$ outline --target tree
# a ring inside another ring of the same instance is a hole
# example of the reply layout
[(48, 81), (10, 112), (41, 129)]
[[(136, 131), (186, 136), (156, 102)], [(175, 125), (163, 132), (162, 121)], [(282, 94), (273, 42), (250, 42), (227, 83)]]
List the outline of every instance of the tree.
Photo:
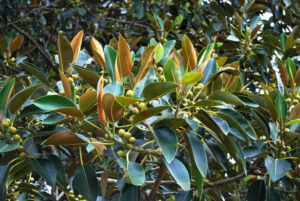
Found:
[[(126, 3), (119, 1), (71, 1), (39, 2), (34, 0), (29, 3), (25, 1), (1, 1), (2, 16), (0, 43), (1, 51), (0, 66), (0, 194), (1, 200), (24, 200), (34, 198), (38, 200), (200, 200), (295, 200), (299, 195), (299, 171), (300, 75), (298, 55), (299, 51), (298, 2), (283, 1), (274, 3), (267, 1), (179, 1), (175, 4), (168, 1), (130, 1)], [(274, 14), (270, 19), (264, 19), (268, 13)]]

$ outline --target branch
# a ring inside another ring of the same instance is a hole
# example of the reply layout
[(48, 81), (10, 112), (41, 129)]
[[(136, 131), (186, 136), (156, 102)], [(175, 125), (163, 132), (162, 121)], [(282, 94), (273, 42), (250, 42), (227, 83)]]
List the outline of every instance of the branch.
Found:
[(32, 36), (19, 27), (15, 24), (13, 23), (8, 24), (10, 25), (20, 33), (26, 37), (33, 43), (37, 46), (38, 49), (45, 58), (50, 65), (54, 67), (54, 66), (51, 59), (51, 54), (38, 43)]
[(155, 182), (154, 183), (152, 188), (146, 200), (150, 200), (154, 197), (157, 192), (162, 181), (165, 173), (166, 171), (166, 166), (163, 164), (162, 163), (160, 171)]

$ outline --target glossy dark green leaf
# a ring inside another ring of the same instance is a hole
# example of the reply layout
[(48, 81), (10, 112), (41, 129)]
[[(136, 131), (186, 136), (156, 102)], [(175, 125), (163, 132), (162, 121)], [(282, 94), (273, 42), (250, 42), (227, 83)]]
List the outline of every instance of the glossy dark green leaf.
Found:
[(292, 84), (291, 80), (292, 81), (293, 79), (295, 83), (296, 69), (296, 68), (295, 64), (292, 59), (288, 58), (286, 62), (286, 69), (288, 73), (289, 77), (289, 84)]
[(202, 177), (206, 177), (208, 168), (208, 163), (207, 158), (203, 145), (201, 141), (196, 135), (192, 134), (188, 134), (188, 137), (192, 148), (192, 152), (195, 162), (196, 165), (202, 176)]
[(171, 40), (169, 41), (165, 44), (163, 45), (164, 53), (162, 58), (160, 62), (162, 65), (165, 63), (170, 53), (176, 42), (176, 40)]
[(109, 75), (112, 80), (112, 81), (116, 81), (115, 68), (115, 64), (117, 57), (117, 51), (113, 48), (109, 46), (106, 45), (104, 48), (104, 53), (105, 61), (108, 72)]
[(247, 193), (247, 201), (265, 201), (265, 197), (266, 193), (265, 185), (263, 180), (256, 180), (258, 181), (254, 181), (250, 186)]
[(28, 87), (20, 91), (15, 95), (12, 97), (9, 106), (10, 112), (13, 114), (17, 112), (21, 107), (31, 96), (41, 85), (42, 84), (37, 84)]
[(156, 99), (174, 90), (178, 87), (178, 85), (172, 82), (171, 82), (165, 81), (167, 82), (159, 82), (151, 83), (144, 88), (143, 92), (143, 96), (147, 102), (151, 100)]
[(133, 185), (138, 186), (142, 186), (144, 184), (145, 180), (145, 171), (142, 166), (138, 163), (129, 161), (128, 168), (129, 176), (131, 181)]
[(3, 86), (0, 92), (0, 110), (1, 108), (2, 112), (5, 112), (6, 111), (6, 107), (10, 98), (10, 97), (12, 93), (12, 91), (14, 87), (16, 79), (14, 78), (12, 79)]
[(217, 116), (221, 117), (233, 126), (241, 133), (246, 137), (247, 136), (255, 140), (257, 138), (254, 130), (250, 123), (249, 123), (243, 115), (238, 112), (234, 110), (228, 109), (223, 109), (218, 112), (217, 111)]
[(185, 191), (191, 190), (190, 189), (190, 178), (189, 173), (184, 164), (179, 160), (175, 158), (174, 158), (170, 164), (168, 164), (166, 163), (167, 168), (175, 180), (178, 185)]
[(79, 193), (86, 199), (89, 201), (96, 201), (98, 193), (100, 192), (100, 188), (97, 179), (96, 174), (94, 169), (87, 165), (80, 165), (76, 170), (74, 178), (74, 183), (77, 188)]
[(284, 177), (286, 173), (290, 170), (291, 170), (291, 166), (289, 162), (283, 159), (274, 159), (270, 157), (267, 157), (265, 160), (265, 167), (267, 168), (268, 172), (273, 182), (275, 182)]
[(73, 66), (74, 68), (82, 79), (88, 83), (95, 89), (97, 89), (97, 84), (100, 78), (100, 76), (94, 72), (85, 68), (78, 66), (73, 65), (75, 66)]
[(56, 170), (56, 177), (57, 181), (61, 184), (59, 185), (65, 186), (66, 184), (66, 178), (65, 169), (63, 164), (59, 157), (55, 155), (50, 155), (49, 154), (48, 159), (54, 163)]
[(219, 100), (229, 104), (235, 105), (239, 105), (241, 106), (245, 105), (237, 96), (229, 92), (221, 91), (214, 91), (211, 95), (210, 93), (209, 99), (214, 100)]
[(275, 107), (276, 105), (277, 117), (278, 117), (277, 120), (279, 122), (284, 121), (286, 117), (288, 108), (284, 98), (281, 94), (279, 94), (276, 96)]
[(191, 200), (193, 196), (193, 191), (189, 190), (191, 191), (182, 191), (177, 193), (175, 197), (175, 201), (191, 201)]
[(47, 86), (49, 86), (48, 76), (42, 71), (42, 69), (28, 62), (23, 61), (22, 63), (21, 61), (21, 64), (25, 70), (26, 71), (30, 73), (30, 74), (35, 76), (38, 79), (44, 84)]
[(6, 200), (7, 192), (6, 183), (7, 179), (8, 171), (9, 170), (7, 165), (0, 165), (0, 200)]
[(83, 118), (83, 114), (76, 106), (72, 101), (67, 98), (63, 96), (57, 95), (45, 95), (47, 96), (40, 97), (34, 100), (33, 103), (34, 105), (43, 110), (50, 111), (60, 112), (65, 114), (70, 115), (74, 117)]
[(135, 103), (140, 101), (141, 99), (137, 97), (128, 97), (120, 96), (116, 96), (116, 100), (120, 105), (124, 106), (128, 106)]
[(103, 90), (103, 94), (108, 93), (110, 93), (114, 95), (115, 96), (122, 96), (123, 94), (124, 89), (122, 83), (121, 83), (117, 81), (115, 82), (113, 82), (105, 86)]
[(166, 126), (171, 128), (174, 129), (178, 128), (182, 126), (182, 127), (186, 127), (190, 125), (185, 121), (187, 120), (180, 118), (161, 118), (163, 119), (159, 119), (153, 122), (151, 125), (153, 128), (157, 128), (162, 126)]
[(213, 76), (217, 71), (217, 67), (216, 60), (214, 59), (210, 59), (206, 67), (203, 72), (204, 77), (203, 78), (201, 81), (201, 83), (205, 84), (204, 85), (210, 80), (211, 76)]
[(19, 142), (14, 142), (11, 144), (8, 143), (4, 141), (0, 141), (0, 153), (5, 152), (9, 152), (17, 149), (20, 144)]
[(32, 158), (33, 159), (30, 159), (31, 164), (35, 172), (45, 179), (46, 180), (48, 184), (54, 186), (56, 182), (56, 169), (55, 164), (51, 161), (47, 159), (44, 159), (40, 158), (36, 159)]
[(198, 82), (203, 78), (203, 74), (198, 72), (189, 72), (191, 73), (187, 73), (182, 76), (182, 84), (186, 86), (189, 85), (194, 84)]
[(281, 33), (280, 36), (280, 43), (282, 51), (285, 51), (286, 43), (286, 41), (287, 37), (285, 33)]
[(218, 117), (213, 116), (211, 117), (213, 121), (217, 124), (224, 134), (227, 135), (229, 132), (229, 126), (227, 122), (222, 119)]
[(175, 133), (171, 128), (164, 126), (163, 127), (157, 128), (153, 130), (153, 133), (158, 144), (167, 162), (167, 163), (171, 163), (175, 156), (177, 152), (178, 146), (178, 141), (177, 137)]

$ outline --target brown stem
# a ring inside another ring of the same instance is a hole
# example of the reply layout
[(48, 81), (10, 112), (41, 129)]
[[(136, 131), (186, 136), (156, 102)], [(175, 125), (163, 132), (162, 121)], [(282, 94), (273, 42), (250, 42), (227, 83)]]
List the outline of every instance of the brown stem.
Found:
[(154, 183), (152, 188), (147, 198), (147, 200), (151, 200), (155, 195), (156, 194), (163, 179), (164, 175), (166, 171), (166, 166), (163, 164), (162, 163), (160, 171), (155, 182)]

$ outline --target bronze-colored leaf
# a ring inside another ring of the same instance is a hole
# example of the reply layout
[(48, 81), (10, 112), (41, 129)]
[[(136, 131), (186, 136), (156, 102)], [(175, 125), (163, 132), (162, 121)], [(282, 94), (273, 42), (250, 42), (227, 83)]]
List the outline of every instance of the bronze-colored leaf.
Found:
[(130, 47), (131, 49), (135, 47), (138, 42), (142, 39), (141, 35), (140, 37), (136, 39), (131, 43)]
[(102, 142), (94, 138), (89, 138), (91, 144), (92, 144), (99, 155), (104, 156), (104, 151), (106, 148), (106, 146), (102, 144), (99, 144)]
[(114, 122), (120, 120), (122, 117), (124, 112), (124, 108), (117, 102), (113, 94), (109, 93), (105, 93), (102, 99), (103, 108), (105, 112), (105, 114), (108, 118), (110, 121)]
[(300, 116), (300, 103), (299, 103), (293, 107), (290, 114), (288, 119), (291, 120), (298, 119)]
[[(226, 89), (229, 88), (230, 88), (230, 86), (234, 83), (238, 76), (239, 75), (234, 75), (224, 72), (226, 73), (223, 73), (222, 81), (223, 85)], [(232, 67), (237, 69), (238, 70), (240, 69), (239, 62), (237, 61), (235, 62), (233, 62), (224, 66), (225, 67)]]
[(65, 94), (67, 98), (71, 99), (71, 87), (69, 82), (67, 78), (64, 73), (60, 70), (59, 69), (59, 74), (61, 79)]
[(300, 69), (299, 67), (296, 73), (295, 80), (296, 86), (300, 86)]
[(84, 36), (84, 32), (82, 29), (81, 31), (77, 33), (75, 37), (73, 38), (71, 42), (71, 46), (73, 50), (74, 54), (73, 57), (72, 64), (75, 64), (79, 55), (80, 49), (81, 49), (83, 34)]
[(105, 63), (104, 55), (104, 51), (100, 43), (93, 37), (92, 36), (91, 43), (92, 51), (94, 55), (94, 58), (98, 65), (101, 66), (106, 66)]
[(23, 35), (19, 35), (15, 37), (10, 43), (8, 53), (8, 58), (10, 58), (14, 52), (20, 48), (23, 43), (24, 39), (24, 36)]
[(120, 33), (119, 32), (118, 49), (118, 66), (120, 77), (123, 78), (127, 76), (131, 71), (132, 65), (132, 61), (130, 53), (130, 49), (127, 42), (126, 41)]
[(101, 77), (98, 82), (97, 87), (97, 108), (99, 119), (103, 124), (106, 124), (107, 121), (106, 120), (104, 111), (103, 106), (103, 88), (104, 84), (103, 77)]
[(194, 47), (191, 41), (186, 34), (185, 36), (184, 34), (182, 41), (182, 47), (183, 57), (186, 65), (187, 71), (190, 71), (196, 68), (197, 66), (197, 55)]
[(284, 63), (283, 65), (280, 60), (276, 58), (276, 59), (278, 66), (280, 74), (281, 79), (285, 87), (286, 86), (287, 86), (289, 82), (289, 75), (287, 70), (285, 66), (284, 67)]
[(92, 108), (97, 102), (97, 92), (95, 91), (87, 91), (80, 97), (79, 102), (79, 107), (82, 112), (85, 112)]
[(118, 40), (116, 38), (112, 38), (109, 43), (109, 46), (113, 48), (117, 51), (118, 49)]
[(138, 72), (135, 78), (135, 84), (136, 84), (144, 78), (149, 69), (151, 64), (154, 62), (154, 58), (153, 58), (156, 47), (156, 45), (151, 45), (153, 46), (149, 46), (146, 50), (145, 49), (142, 55), (140, 67)]
[(86, 144), (89, 143), (85, 141), (79, 137), (74, 133), (70, 131), (60, 131), (50, 136), (44, 143), (44, 144), (49, 145), (63, 145), (61, 146), (76, 145)]

